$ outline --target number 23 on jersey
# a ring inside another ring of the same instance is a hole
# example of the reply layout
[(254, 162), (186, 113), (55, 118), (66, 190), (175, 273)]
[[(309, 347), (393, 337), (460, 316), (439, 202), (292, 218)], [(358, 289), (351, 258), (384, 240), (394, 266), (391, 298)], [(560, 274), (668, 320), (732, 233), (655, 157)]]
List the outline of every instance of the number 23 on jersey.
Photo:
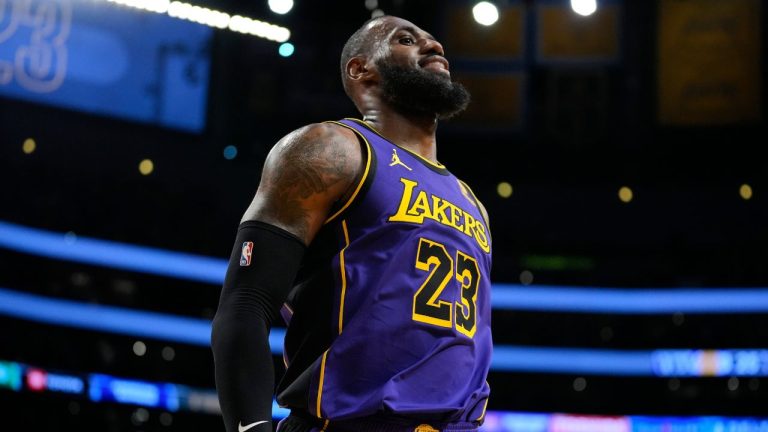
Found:
[[(417, 269), (429, 273), (425, 281), (414, 295), (412, 320), (442, 327), (452, 328), (455, 322), (456, 331), (472, 339), (476, 330), (476, 306), (480, 274), (476, 259), (458, 250), (454, 257), (449, 253), (444, 245), (424, 238), (420, 238), (417, 252), (415, 265)], [(454, 303), (440, 299), (441, 294), (454, 278), (460, 283), (460, 301), (456, 301), (454, 314)]]

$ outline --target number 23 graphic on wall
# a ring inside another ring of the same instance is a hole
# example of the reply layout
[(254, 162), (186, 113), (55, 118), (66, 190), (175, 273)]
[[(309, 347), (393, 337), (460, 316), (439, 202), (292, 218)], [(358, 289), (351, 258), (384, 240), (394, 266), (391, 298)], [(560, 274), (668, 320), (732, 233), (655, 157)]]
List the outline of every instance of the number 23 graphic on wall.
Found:
[[(64, 81), (67, 68), (67, 49), (66, 42), (70, 31), (72, 19), (72, 5), (70, 0), (0, 0), (0, 46), (4, 45), (12, 47), (10, 58), (0, 58), (0, 85), (9, 85), (14, 79), (22, 87), (35, 93), (49, 93), (58, 89)], [(10, 52), (4, 48), (3, 53)]]

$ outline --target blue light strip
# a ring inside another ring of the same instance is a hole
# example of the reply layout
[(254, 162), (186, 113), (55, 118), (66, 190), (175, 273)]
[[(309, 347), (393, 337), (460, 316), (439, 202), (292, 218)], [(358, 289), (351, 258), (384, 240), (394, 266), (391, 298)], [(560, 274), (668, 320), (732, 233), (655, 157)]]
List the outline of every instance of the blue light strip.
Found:
[(223, 281), (228, 261), (222, 259), (103, 240), (82, 237), (22, 226), (0, 221), (0, 247), (38, 256), (145, 273), (220, 285)]
[(509, 372), (550, 373), (597, 375), (637, 376), (654, 376), (651, 360), (652, 351), (623, 351), (599, 349), (562, 348), (546, 347), (509, 346), (497, 345), (494, 348), (491, 367), (493, 370)]
[[(137, 337), (146, 337), (201, 346), (210, 346), (210, 321), (206, 320), (129, 309), (111, 306), (89, 304), (67, 300), (55, 299), (0, 288), (0, 314), (17, 318), (43, 323), (119, 334)], [(282, 354), (282, 342), (285, 330), (276, 328), (269, 335), (273, 353)]]
[[(488, 411), (479, 432), (571, 432), (594, 431), (629, 432), (708, 431), (765, 432), (768, 428), (768, 418), (709, 416), (704, 417), (662, 416), (618, 416), (579, 414), (514, 412), (510, 411)], [(111, 402), (134, 406), (142, 406), (173, 411), (185, 411), (216, 415), (221, 414), (216, 390), (208, 388), (193, 388), (178, 384), (163, 382), (154, 382), (92, 373), (87, 375), (88, 389), (87, 396), (81, 391), (71, 395), (75, 398), (87, 397), (94, 402)], [(21, 383), (24, 369), (34, 369), (52, 375), (42, 369), (19, 363), (0, 360), (0, 371), (3, 367), (14, 371), (15, 381)], [(278, 421), (289, 415), (289, 409), (279, 407), (273, 400), (272, 413), (273, 420)], [(30, 390), (19, 385), (14, 391)], [(35, 391), (57, 391), (50, 388), (32, 390)]]
[[(762, 349), (727, 350), (681, 350), (625, 351), (597, 349), (561, 348), (495, 345), (491, 366), (493, 370), (511, 372), (635, 376), (768, 376), (768, 350)], [(116, 307), (81, 303), (73, 301), (48, 298), (0, 288), (0, 315), (4, 315), (43, 323), (189, 344), (208, 347), (210, 343), (210, 321)], [(285, 328), (273, 328), (270, 334), (271, 353), (278, 355), (282, 354)]]
[[(768, 313), (768, 287), (753, 288), (651, 289), (628, 289), (585, 287), (546, 286), (542, 285), (528, 286), (509, 284), (493, 284), (493, 308), (507, 310), (588, 313), (643, 314), (677, 313)], [(0, 220), (0, 247), (39, 256), (152, 274), (219, 285), (223, 282), (227, 261), (222, 259), (70, 235), (12, 224)]]
[(494, 284), (492, 295), (494, 309), (591, 313), (644, 314), (675, 313), (762, 313), (768, 311), (768, 288), (750, 288), (654, 289), (626, 289), (549, 286), (542, 285), (526, 286), (507, 284)]

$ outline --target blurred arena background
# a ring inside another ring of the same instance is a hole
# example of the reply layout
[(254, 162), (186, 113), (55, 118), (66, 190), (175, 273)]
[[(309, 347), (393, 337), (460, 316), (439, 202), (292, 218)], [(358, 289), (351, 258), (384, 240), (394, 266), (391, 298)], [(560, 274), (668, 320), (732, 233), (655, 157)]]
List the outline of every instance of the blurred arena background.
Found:
[[(445, 46), (455, 76), (469, 87), (475, 99), (468, 113), (439, 127), (439, 159), (472, 187), (489, 210), (494, 241), (494, 358), (485, 431), (556, 432), (768, 431), (768, 244), (766, 89), (766, 5), (760, 0), (503, 0), (491, 2), (391, 0), (190, 0), (0, 0), (0, 410), (3, 430), (52, 431), (223, 431), (215, 393), (208, 331), (238, 221), (257, 186), (264, 157), (278, 137), (306, 123), (357, 116), (340, 85), (338, 59), (343, 42), (364, 20), (381, 13), (403, 16), (436, 35)], [(280, 373), (281, 328), (273, 329), (274, 362)]]

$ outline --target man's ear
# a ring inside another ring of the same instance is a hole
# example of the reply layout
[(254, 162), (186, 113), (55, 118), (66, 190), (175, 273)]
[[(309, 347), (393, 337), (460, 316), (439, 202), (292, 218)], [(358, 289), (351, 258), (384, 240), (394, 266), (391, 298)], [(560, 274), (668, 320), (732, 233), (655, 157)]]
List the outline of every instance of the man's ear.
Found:
[(346, 63), (345, 71), (348, 79), (361, 82), (371, 80), (376, 76), (375, 72), (367, 60), (361, 57), (353, 57)]

